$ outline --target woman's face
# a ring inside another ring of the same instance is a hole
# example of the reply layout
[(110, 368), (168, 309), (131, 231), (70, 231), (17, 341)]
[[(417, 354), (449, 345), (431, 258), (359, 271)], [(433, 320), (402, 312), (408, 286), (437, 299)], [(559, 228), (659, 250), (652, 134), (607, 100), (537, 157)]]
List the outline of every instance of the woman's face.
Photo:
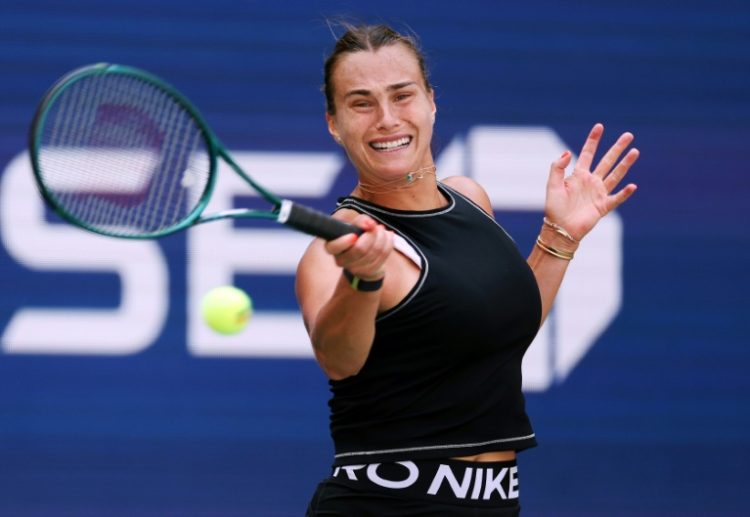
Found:
[(393, 179), (405, 174), (433, 164), (430, 145), (436, 108), (432, 91), (427, 91), (417, 59), (410, 49), (400, 43), (383, 47), (374, 52), (364, 51), (344, 54), (335, 66), (332, 76), (335, 114), (326, 116), (330, 133), (344, 146), (350, 159), (359, 172), (361, 178), (369, 183)]

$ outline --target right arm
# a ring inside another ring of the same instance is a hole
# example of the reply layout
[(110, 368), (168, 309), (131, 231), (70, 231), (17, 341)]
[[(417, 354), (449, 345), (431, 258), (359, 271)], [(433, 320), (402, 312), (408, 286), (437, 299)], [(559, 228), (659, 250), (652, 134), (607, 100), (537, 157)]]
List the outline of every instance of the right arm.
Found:
[(297, 270), (296, 291), (304, 322), (311, 339), (316, 359), (327, 376), (335, 381), (357, 374), (363, 366), (369, 354), (375, 334), (375, 319), (380, 308), (383, 289), (371, 292), (357, 291), (351, 287), (341, 272), (344, 268), (363, 280), (374, 281), (384, 277), (386, 261), (393, 249), (393, 234), (368, 217), (349, 210), (342, 210), (333, 215), (338, 219), (350, 222), (366, 231), (360, 236), (349, 234), (328, 242), (318, 239), (313, 241), (301, 259)]

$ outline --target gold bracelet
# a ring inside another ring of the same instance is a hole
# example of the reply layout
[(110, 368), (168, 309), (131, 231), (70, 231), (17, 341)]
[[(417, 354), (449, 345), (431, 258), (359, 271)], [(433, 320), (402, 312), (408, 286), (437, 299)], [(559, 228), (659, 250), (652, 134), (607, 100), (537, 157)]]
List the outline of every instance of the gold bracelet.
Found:
[(563, 250), (559, 250), (550, 246), (541, 239), (541, 236), (537, 236), (536, 245), (541, 249), (546, 252), (552, 255), (561, 259), (571, 261), (574, 256), (574, 252), (568, 252)]
[(578, 243), (579, 241), (572, 237), (572, 235), (562, 227), (552, 222), (544, 216), (543, 223), (552, 228), (556, 232), (574, 243)]

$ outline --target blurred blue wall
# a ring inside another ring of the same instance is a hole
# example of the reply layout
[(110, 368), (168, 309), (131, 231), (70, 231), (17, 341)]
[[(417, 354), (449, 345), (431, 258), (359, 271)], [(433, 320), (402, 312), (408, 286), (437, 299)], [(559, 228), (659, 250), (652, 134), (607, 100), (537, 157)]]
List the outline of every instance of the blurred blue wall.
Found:
[[(73, 67), (100, 61), (130, 64), (163, 76), (193, 100), (230, 149), (255, 152), (339, 154), (324, 125), (321, 65), (333, 41), (325, 19), (341, 14), (413, 28), (427, 52), (438, 103), (436, 155), (480, 126), (547, 127), (575, 151), (593, 122), (605, 122), (609, 144), (620, 131), (633, 130), (642, 156), (631, 176), (641, 189), (618, 213), (622, 223), (621, 308), (573, 370), (544, 389), (528, 392), (528, 406), (541, 446), (520, 456), (522, 499), (527, 515), (742, 515), (750, 503), (745, 485), (750, 457), (750, 348), (745, 325), (750, 314), (750, 244), (748, 143), (750, 139), (750, 5), (743, 1), (631, 2), (460, 2), (407, 3), (384, 0), (363, 8), (354, 2), (156, 1), (100, 2), (89, 0), (15, 2), (0, 0), (0, 173), (26, 149), (26, 135), (37, 101), (52, 81)], [(71, 270), (55, 251), (28, 235), (24, 245), (38, 265), (14, 252), (7, 233), (14, 217), (2, 211), (0, 263), (0, 515), (301, 515), (316, 482), (326, 475), (332, 452), (327, 432), (327, 383), (311, 358), (200, 356), (188, 348), (191, 249), (184, 233), (153, 245), (166, 259), (168, 300), (162, 328), (149, 346), (133, 354), (29, 353), (10, 347), (9, 325), (22, 309), (116, 309), (123, 281), (113, 271)], [(231, 280), (252, 293), (259, 314), (295, 310), (291, 273), (239, 273)], [(530, 249), (541, 215), (499, 210), (497, 215), (525, 251)], [(351, 168), (343, 165), (326, 194), (299, 197), (327, 211), (354, 184)], [(529, 156), (546, 164), (556, 156)], [(248, 238), (247, 255), (257, 252)]]

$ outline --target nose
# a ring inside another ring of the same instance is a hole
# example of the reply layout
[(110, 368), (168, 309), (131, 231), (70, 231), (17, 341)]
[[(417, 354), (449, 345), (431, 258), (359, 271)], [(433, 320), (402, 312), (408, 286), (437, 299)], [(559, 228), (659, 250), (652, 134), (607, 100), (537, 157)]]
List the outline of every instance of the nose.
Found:
[(377, 123), (377, 129), (385, 130), (389, 130), (398, 126), (400, 122), (397, 112), (393, 107), (385, 103), (381, 105), (378, 113), (379, 117)]

